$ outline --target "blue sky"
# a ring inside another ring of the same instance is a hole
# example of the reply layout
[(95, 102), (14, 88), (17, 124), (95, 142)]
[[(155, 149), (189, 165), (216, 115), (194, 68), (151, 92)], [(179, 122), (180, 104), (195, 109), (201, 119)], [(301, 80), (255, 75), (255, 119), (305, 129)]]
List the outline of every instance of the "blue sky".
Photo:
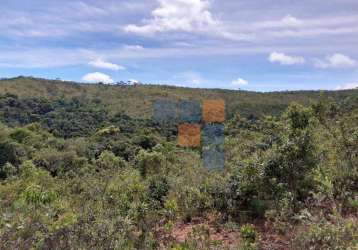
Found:
[(122, 0), (70, 0), (2, 0), (0, 6), (0, 77), (11, 77), (19, 75), (28, 75), (53, 79), (58, 78), (83, 82), (112, 82), (132, 80), (155, 84), (164, 84), (193, 87), (239, 89), (262, 91), (313, 89), (346, 89), (358, 87), (358, 0), (352, 0), (140, 0), (136, 1)]

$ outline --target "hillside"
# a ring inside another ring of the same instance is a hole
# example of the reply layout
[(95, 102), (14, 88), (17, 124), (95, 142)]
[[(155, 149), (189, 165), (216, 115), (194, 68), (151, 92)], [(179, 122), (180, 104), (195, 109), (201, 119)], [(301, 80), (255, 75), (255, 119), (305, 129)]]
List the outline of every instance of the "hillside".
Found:
[[(91, 85), (21, 77), (0, 81), (0, 249), (119, 249), (178, 250), (237, 249), (241, 250), (332, 249), (356, 249), (358, 224), (358, 90), (336, 91), (307, 91), (264, 93), (224, 90), (194, 89), (151, 85), (127, 86)], [(223, 126), (208, 121), (193, 133), (174, 124), (160, 124), (151, 119), (152, 103), (159, 98), (200, 100), (221, 98), (226, 100), (229, 117)], [(180, 139), (192, 137), (198, 138), (198, 144), (189, 146), (180, 144)]]
[(195, 89), (169, 86), (149, 85), (126, 86), (83, 84), (71, 82), (24, 77), (18, 77), (16, 78), (0, 80), (0, 95), (7, 93), (16, 95), (20, 97), (45, 97), (50, 99), (67, 98), (75, 97), (84, 99), (99, 100), (104, 104), (111, 113), (123, 112), (131, 117), (142, 118), (149, 118), (152, 113), (152, 105), (155, 100), (162, 98), (166, 98), (172, 100), (188, 99), (192, 100), (215, 99), (225, 99), (229, 116), (238, 112), (243, 115), (247, 116), (252, 114), (258, 116), (263, 114), (268, 115), (276, 115), (285, 110), (289, 103), (296, 102), (305, 105), (317, 100), (322, 93), (338, 102), (348, 98), (356, 98), (358, 95), (358, 89), (354, 90), (334, 91), (294, 91), (265, 93), (245, 91), (226, 90), (218, 89)]

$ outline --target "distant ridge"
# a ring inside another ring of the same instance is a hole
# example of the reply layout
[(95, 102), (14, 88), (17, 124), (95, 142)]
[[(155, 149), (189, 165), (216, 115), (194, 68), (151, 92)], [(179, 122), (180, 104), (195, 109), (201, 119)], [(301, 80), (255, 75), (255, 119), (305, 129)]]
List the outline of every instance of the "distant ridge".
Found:
[(152, 105), (155, 100), (163, 98), (174, 100), (190, 99), (201, 101), (205, 99), (225, 99), (229, 116), (238, 113), (245, 115), (253, 115), (257, 116), (264, 115), (276, 115), (282, 112), (290, 102), (297, 102), (303, 104), (308, 104), (316, 100), (322, 95), (332, 98), (338, 102), (345, 100), (356, 102), (358, 99), (358, 89), (350, 90), (324, 91), (316, 91), (308, 90), (300, 91), (258, 92), (238, 90), (214, 89), (204, 89), (159, 85), (150, 85), (143, 84), (134, 86), (132, 85), (115, 85), (93, 84), (78, 83), (70, 81), (56, 80), (51, 80), (39, 78), (19, 76), (14, 78), (4, 79), (0, 79), (0, 95), (11, 94), (21, 97), (42, 97), (51, 99), (62, 98), (82, 98), (96, 100), (100, 101), (108, 107), (111, 112), (123, 112), (133, 117), (140, 118), (148, 118), (152, 113)]

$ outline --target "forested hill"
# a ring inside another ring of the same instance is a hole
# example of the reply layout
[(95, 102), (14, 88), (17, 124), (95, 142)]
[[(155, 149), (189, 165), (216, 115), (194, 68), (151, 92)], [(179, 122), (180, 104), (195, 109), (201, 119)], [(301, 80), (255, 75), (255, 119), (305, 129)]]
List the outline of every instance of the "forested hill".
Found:
[(124, 86), (120, 85), (87, 84), (83, 84), (72, 82), (65, 82), (57, 80), (50, 80), (27, 77), (18, 77), (16, 78), (0, 80), (0, 97), (9, 94), (14, 95), (20, 98), (45, 98), (52, 101), (61, 99), (68, 100), (72, 99), (89, 101), (102, 104), (109, 113), (115, 114), (120, 112), (136, 118), (149, 118), (152, 112), (152, 105), (154, 101), (160, 98), (167, 98), (173, 100), (189, 99), (198, 100), (217, 98), (226, 99), (228, 115), (239, 113), (245, 116), (276, 115), (284, 111), (290, 102), (297, 102), (303, 104), (308, 104), (318, 99), (322, 94), (333, 99), (337, 102), (344, 102), (353, 103), (357, 101), (358, 93), (358, 89), (353, 90), (335, 91), (294, 91), (263, 93), (257, 92), (214, 89), (195, 89), (169, 86), (151, 85)]

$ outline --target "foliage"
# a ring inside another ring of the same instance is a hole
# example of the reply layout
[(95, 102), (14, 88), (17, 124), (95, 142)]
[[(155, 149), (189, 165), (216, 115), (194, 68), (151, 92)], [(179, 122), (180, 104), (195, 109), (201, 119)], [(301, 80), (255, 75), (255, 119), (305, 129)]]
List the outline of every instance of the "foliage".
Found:
[(257, 238), (258, 238), (257, 233), (253, 225), (248, 224), (244, 224), (240, 229), (241, 237), (243, 241), (241, 244), (239, 249), (242, 250), (253, 250), (258, 249)]
[[(17, 95), (21, 98), (35, 98), (58, 99), (64, 97), (68, 99), (75, 98), (79, 99), (83, 98), (91, 100), (95, 103), (104, 104), (112, 114), (119, 113), (123, 113), (131, 117), (140, 118), (149, 118), (152, 114), (152, 110), (151, 106), (155, 100), (162, 98), (177, 100), (183, 99), (188, 100), (194, 99), (200, 101), (213, 98), (226, 100), (227, 106), (227, 112), (230, 118), (239, 112), (242, 116), (255, 118), (265, 115), (272, 115), (276, 116), (282, 113), (291, 102), (297, 102), (301, 104), (308, 105), (311, 100), (317, 100), (320, 95), (320, 91), (288, 91), (282, 92), (262, 93), (247, 91), (238, 91), (215, 89), (193, 89), (169, 86), (157, 85), (124, 86), (98, 85), (90, 85), (59, 81), (55, 81), (30, 77), (17, 77), (10, 79), (5, 79), (0, 81), (0, 93), (6, 93), (11, 96)], [(324, 94), (330, 97), (335, 101), (346, 100), (345, 107), (352, 107), (356, 101), (358, 90), (347, 90), (343, 91), (325, 91)], [(51, 109), (47, 102), (43, 102), (39, 101), (33, 102), (29, 101), (31, 105), (37, 109), (40, 114)], [(30, 118), (26, 114), (24, 120)]]
[(284, 115), (285, 123), (286, 125), (282, 134), (282, 137), (275, 148), (265, 167), (265, 176), (267, 179), (268, 185), (272, 186), (273, 194), (279, 198), (285, 195), (286, 190), (293, 195), (293, 202), (301, 201), (307, 198), (310, 192), (314, 187), (313, 175), (312, 174), (317, 164), (315, 147), (312, 139), (311, 116), (310, 110), (294, 104), (295, 105), (290, 106)]
[(109, 169), (118, 170), (121, 168), (125, 168), (126, 166), (126, 162), (122, 159), (114, 155), (114, 153), (109, 151), (103, 151), (99, 157), (96, 162), (96, 165), (101, 169)]
[(358, 225), (356, 221), (350, 220), (344, 220), (340, 219), (334, 224), (328, 221), (310, 225), (309, 228), (301, 232), (301, 234), (296, 237), (294, 241), (294, 245), (295, 249), (308, 249), (312, 250), (325, 249), (335, 249), (340, 250), (355, 249), (358, 245), (358, 236), (357, 238)]
[[(161, 249), (166, 246), (176, 249), (258, 249), (265, 246), (260, 226), (269, 227), (269, 233), (279, 232), (281, 237), (291, 237), (293, 246), (299, 249), (352, 249), (356, 246), (358, 181), (358, 109), (356, 91), (328, 92), (319, 97), (318, 92), (255, 93), (239, 91), (211, 90), (193, 90), (163, 86), (115, 86), (81, 85), (28, 78), (1, 80), (0, 91), (0, 244), (4, 249)], [(225, 171), (208, 171), (203, 167), (200, 149), (181, 148), (176, 145), (177, 129), (171, 125), (161, 126), (150, 119), (151, 103), (161, 97), (201, 100), (205, 98), (224, 98), (227, 103), (228, 118), (225, 124)], [(220, 233), (220, 225), (234, 224), (231, 230), (241, 234), (240, 246), (229, 246), (213, 239), (213, 227)], [(194, 225), (185, 240), (178, 243), (171, 234), (181, 224)], [(212, 218), (210, 226), (194, 226), (197, 219)], [(309, 99), (316, 100), (309, 105)]]
[(158, 174), (163, 170), (165, 158), (161, 153), (155, 152), (148, 152), (144, 150), (141, 150), (138, 155), (137, 158), (137, 162), (138, 168), (142, 176), (145, 177), (148, 175), (153, 175)]

